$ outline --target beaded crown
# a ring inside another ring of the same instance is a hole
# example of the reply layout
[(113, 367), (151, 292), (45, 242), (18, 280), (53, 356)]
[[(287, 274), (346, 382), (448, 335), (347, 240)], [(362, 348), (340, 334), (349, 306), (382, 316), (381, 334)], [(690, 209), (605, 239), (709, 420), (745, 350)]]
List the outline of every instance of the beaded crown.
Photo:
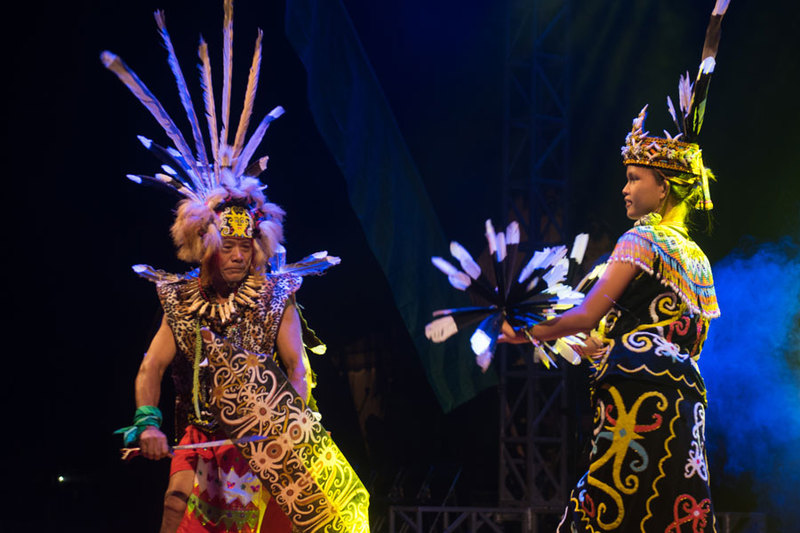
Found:
[(702, 152), (698, 144), (681, 141), (665, 132), (665, 138), (648, 136), (649, 132), (643, 130), (648, 106), (645, 106), (634, 120), (632, 128), (626, 137), (626, 143), (622, 148), (623, 163), (667, 169), (690, 174), (697, 176), (702, 176), (703, 165)]

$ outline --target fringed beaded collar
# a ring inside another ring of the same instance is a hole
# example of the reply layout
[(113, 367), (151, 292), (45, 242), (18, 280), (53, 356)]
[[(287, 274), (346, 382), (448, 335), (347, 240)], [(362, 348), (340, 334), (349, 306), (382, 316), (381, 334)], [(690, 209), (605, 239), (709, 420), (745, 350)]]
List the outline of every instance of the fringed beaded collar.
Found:
[(683, 228), (664, 224), (638, 224), (619, 239), (609, 261), (621, 261), (635, 264), (648, 273), (654, 276), (664, 285), (672, 289), (687, 306), (693, 314), (699, 314), (706, 318), (714, 318), (721, 316), (714, 287), (712, 272), (708, 259), (696, 243), (690, 239)]

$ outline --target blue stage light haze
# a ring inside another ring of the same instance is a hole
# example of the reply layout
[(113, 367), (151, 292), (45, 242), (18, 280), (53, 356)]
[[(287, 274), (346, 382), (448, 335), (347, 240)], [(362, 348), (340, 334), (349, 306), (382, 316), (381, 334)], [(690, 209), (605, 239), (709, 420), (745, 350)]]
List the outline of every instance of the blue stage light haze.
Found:
[(769, 514), (771, 521), (777, 519), (785, 525), (800, 522), (800, 508), (797, 504), (797, 488), (800, 484), (800, 340), (800, 257), (797, 244), (787, 239), (779, 243), (764, 245), (754, 252), (732, 254), (714, 265), (715, 284), (722, 313), (721, 318), (713, 321), (700, 363), (708, 388), (709, 408), (707, 425), (712, 483), (716, 474), (727, 480), (740, 480), (752, 485), (742, 492), (757, 495), (756, 510)]

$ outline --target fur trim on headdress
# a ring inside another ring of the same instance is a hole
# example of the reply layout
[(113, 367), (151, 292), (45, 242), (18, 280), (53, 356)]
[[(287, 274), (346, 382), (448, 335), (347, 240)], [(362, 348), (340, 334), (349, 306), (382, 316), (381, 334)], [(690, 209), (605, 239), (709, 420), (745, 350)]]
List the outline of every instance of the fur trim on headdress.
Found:
[(188, 199), (182, 200), (179, 204), (171, 232), (180, 259), (193, 263), (199, 263), (220, 249), (222, 240), (219, 230), (220, 220), (218, 214), (225, 205), (242, 205), (250, 211), (255, 221), (254, 243), (256, 247), (253, 266), (262, 267), (275, 252), (279, 244), (283, 242), (283, 228), (282, 224), (285, 213), (278, 205), (266, 201), (260, 181), (247, 177), (243, 182), (244, 188), (234, 189), (219, 188), (204, 202)]

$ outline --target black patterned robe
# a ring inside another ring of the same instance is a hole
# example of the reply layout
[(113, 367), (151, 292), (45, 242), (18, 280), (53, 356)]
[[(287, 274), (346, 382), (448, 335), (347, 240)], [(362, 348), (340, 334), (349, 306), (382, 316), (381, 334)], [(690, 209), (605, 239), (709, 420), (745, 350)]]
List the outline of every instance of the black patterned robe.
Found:
[(707, 333), (709, 319), (719, 315), (709, 262), (697, 245), (681, 229), (665, 225), (634, 227), (620, 238), (610, 259), (636, 264), (642, 271), (628, 287), (599, 326), (607, 344), (604, 357), (596, 362), (592, 379), (592, 395), (595, 412), (590, 467), (573, 490), (559, 532), (625, 531), (671, 533), (716, 531), (710, 494), (705, 445), (706, 390), (697, 363)]

